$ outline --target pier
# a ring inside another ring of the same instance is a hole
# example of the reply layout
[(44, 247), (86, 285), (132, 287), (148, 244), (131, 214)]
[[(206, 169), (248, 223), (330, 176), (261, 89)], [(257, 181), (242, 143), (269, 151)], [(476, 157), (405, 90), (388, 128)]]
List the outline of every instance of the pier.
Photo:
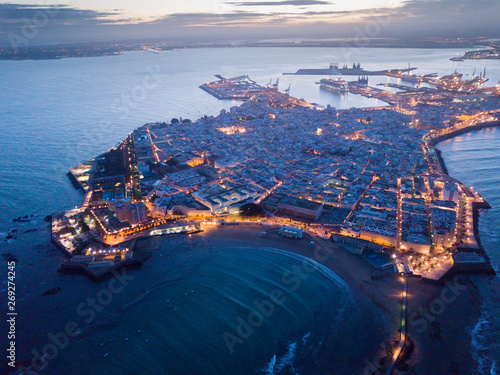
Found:
[(272, 89), (259, 85), (248, 77), (248, 75), (243, 75), (231, 78), (226, 78), (220, 75), (215, 75), (220, 80), (212, 82), (208, 82), (200, 86), (201, 89), (221, 100), (225, 99), (234, 100), (240, 100), (244, 101), (249, 99), (255, 95), (264, 93)]
[(347, 67), (346, 65), (341, 68), (338, 67), (338, 64), (332, 63), (329, 68), (321, 69), (313, 69), (300, 69), (293, 73), (283, 73), (283, 75), (346, 75), (369, 76), (375, 76), (377, 75), (397, 77), (402, 75), (405, 71), (407, 73), (418, 68), (414, 68), (416, 67), (402, 69), (370, 70), (366, 70), (359, 65), (361, 64), (353, 64), (352, 68)]

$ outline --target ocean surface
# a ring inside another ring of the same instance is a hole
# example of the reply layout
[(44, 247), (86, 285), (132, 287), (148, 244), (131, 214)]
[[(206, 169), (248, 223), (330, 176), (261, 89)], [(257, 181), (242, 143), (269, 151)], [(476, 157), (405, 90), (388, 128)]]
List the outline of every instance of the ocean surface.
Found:
[[(19, 308), (18, 359), (27, 364), (50, 342), (48, 335), (60, 333), (70, 321), (77, 323), (79, 335), (48, 364), (45, 373), (82, 373), (137, 374), (141, 373), (170, 374), (187, 373), (282, 373), (315, 374), (315, 356), (321, 348), (321, 332), (331, 325), (340, 331), (364, 328), (356, 314), (350, 314), (349, 292), (335, 276), (317, 270), (295, 291), (288, 291), (281, 278), (283, 273), (304, 262), (284, 253), (217, 242), (199, 237), (162, 241), (146, 241), (141, 246), (150, 257), (142, 268), (133, 273), (133, 280), (87, 323), (79, 307), (87, 308), (90, 299), (105, 295), (106, 283), (95, 283), (79, 275), (62, 275), (56, 272), (64, 257), (50, 242), (44, 215), (80, 204), (83, 195), (73, 187), (66, 176), (68, 169), (114, 146), (133, 130), (147, 122), (167, 121), (175, 117), (195, 119), (205, 115), (215, 115), (239, 102), (219, 101), (197, 87), (202, 83), (215, 80), (215, 73), (230, 77), (246, 74), (262, 85), (280, 78), (280, 90), (290, 87), (291, 95), (316, 103), (341, 108), (379, 106), (385, 103), (353, 95), (339, 95), (319, 90), (316, 76), (280, 76), (284, 72), (294, 72), (300, 68), (325, 68), (332, 62), (351, 65), (356, 61), (369, 70), (415, 66), (418, 73), (450, 74), (457, 68), (466, 75), (486, 67), (491, 86), (500, 81), (500, 67), (493, 61), (450, 62), (449, 58), (465, 50), (420, 49), (265, 48), (246, 49), (211, 49), (166, 51), (161, 53), (131, 52), (118, 56), (37, 61), (0, 61), (0, 151), (0, 241), (12, 228), (16, 230), (14, 238), (0, 244), (1, 250), (16, 254), (19, 260), (17, 267)], [(494, 208), (481, 215), (482, 240), (493, 261), (499, 264), (498, 247), (500, 192), (498, 181), (499, 131), (486, 130), (440, 144), (451, 175), (471, 185), (487, 199)], [(223, 338), (224, 333), (237, 329), (238, 318), (248, 319), (248, 305), (265, 298), (274, 287), (284, 288), (288, 301), (230, 353)], [(479, 340), (478, 359), (485, 370), (493, 366), (495, 351), (487, 332), (499, 332), (491, 316), (499, 313), (495, 306), (484, 306), (484, 315), (471, 339)], [(352, 345), (343, 352), (359, 359), (370, 343)], [(485, 134), (475, 147), (468, 150), (470, 143), (453, 143)], [(60, 285), (62, 290), (51, 296), (41, 296), (43, 292)], [(388, 81), (387, 77), (369, 77), (370, 85)], [(12, 223), (13, 218), (29, 215), (27, 223)], [(339, 351), (349, 342), (338, 340)], [(0, 297), (5, 297), (5, 284)]]
[[(480, 193), (490, 205), (491, 209), (485, 210), (480, 213), (479, 228), (481, 242), (486, 251), (495, 270), (500, 274), (500, 128), (488, 128), (483, 130), (467, 133), (441, 143), (437, 146), (441, 151), (449, 174)], [(497, 290), (485, 285), (479, 284), (479, 289), (483, 297), (482, 316), (472, 332), (472, 342), (475, 349), (475, 355), (478, 360), (480, 373), (495, 375), (500, 373), (500, 296)]]

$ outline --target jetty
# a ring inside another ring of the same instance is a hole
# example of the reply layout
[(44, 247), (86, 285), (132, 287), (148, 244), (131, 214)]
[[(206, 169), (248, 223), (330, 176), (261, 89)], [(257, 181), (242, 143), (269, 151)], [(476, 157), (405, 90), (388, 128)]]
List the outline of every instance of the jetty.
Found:
[(336, 63), (332, 63), (329, 67), (330, 68), (308, 69), (307, 68), (298, 70), (294, 73), (283, 73), (283, 75), (346, 75), (369, 76), (381, 75), (384, 76), (395, 76), (400, 75), (405, 72), (407, 73), (418, 68), (412, 67), (401, 69), (372, 70), (366, 70), (359, 65), (361, 64), (355, 64), (351, 67), (347, 67), (345, 64), (341, 69)]

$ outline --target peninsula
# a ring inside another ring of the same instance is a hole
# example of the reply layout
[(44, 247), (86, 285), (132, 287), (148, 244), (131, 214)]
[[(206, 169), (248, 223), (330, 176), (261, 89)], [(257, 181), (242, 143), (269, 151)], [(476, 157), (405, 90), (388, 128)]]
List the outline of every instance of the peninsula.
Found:
[[(500, 88), (482, 88), (483, 76), (464, 81), (457, 75), (424, 78), (434, 86), (434, 90), (405, 90), (395, 93), (368, 87), (364, 81), (348, 86), (353, 95), (358, 90), (376, 90), (380, 95), (390, 97), (389, 106), (373, 108), (354, 108), (343, 110), (315, 105), (278, 91), (277, 84), (264, 87), (244, 76), (207, 83), (201, 88), (220, 99), (232, 96), (245, 100), (243, 104), (194, 121), (178, 118), (168, 122), (147, 124), (133, 131), (116, 147), (71, 169), (69, 175), (75, 186), (85, 193), (79, 208), (52, 215), (52, 241), (70, 258), (61, 266), (62, 270), (78, 270), (93, 278), (98, 278), (120, 267), (140, 264), (141, 260), (134, 250), (136, 241), (141, 238), (207, 232), (210, 236), (232, 226), (262, 225), (262, 241), (277, 241), (275, 233), (289, 241), (306, 238), (311, 248), (328, 246), (339, 250), (333, 269), (357, 256), (369, 270), (368, 277), (399, 283), (401, 315), (393, 308), (385, 313), (398, 321), (398, 335), (389, 336), (390, 346), (382, 355), (384, 373), (404, 364), (415, 344), (407, 333), (407, 291), (409, 286), (419, 289), (418, 306), (426, 303), (425, 289), (416, 280), (439, 284), (458, 274), (469, 273), (495, 274), (478, 236), (478, 210), (489, 206), (479, 193), (449, 176), (434, 144), (461, 133), (500, 124)], [(399, 304), (392, 294), (363, 294), (377, 303)], [(358, 286), (359, 281), (353, 276), (351, 283)]]

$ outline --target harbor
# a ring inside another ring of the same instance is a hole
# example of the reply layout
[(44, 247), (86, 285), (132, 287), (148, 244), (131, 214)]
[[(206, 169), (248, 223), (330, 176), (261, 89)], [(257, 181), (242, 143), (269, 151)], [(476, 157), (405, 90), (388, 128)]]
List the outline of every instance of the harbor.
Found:
[(360, 63), (354, 63), (351, 68), (346, 65), (339, 67), (338, 63), (331, 63), (329, 67), (323, 69), (319, 68), (303, 68), (298, 70), (294, 73), (283, 73), (283, 75), (343, 75), (366, 76), (392, 76), (404, 73), (404, 72), (408, 73), (413, 70), (418, 69), (414, 67), (410, 68), (398, 69), (372, 70), (366, 70), (361, 67)]
[(270, 88), (259, 85), (248, 77), (248, 75), (243, 75), (231, 78), (225, 78), (220, 75), (215, 75), (220, 80), (212, 82), (208, 82), (200, 86), (201, 89), (216, 97), (218, 100), (240, 100), (245, 101), (256, 95), (268, 92)]

